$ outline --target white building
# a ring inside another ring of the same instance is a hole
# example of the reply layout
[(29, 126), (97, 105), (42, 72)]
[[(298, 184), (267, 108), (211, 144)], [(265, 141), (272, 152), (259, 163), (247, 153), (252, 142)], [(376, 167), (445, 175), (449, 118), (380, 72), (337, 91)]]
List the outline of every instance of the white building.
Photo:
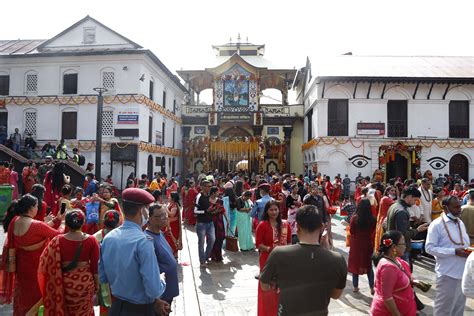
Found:
[(64, 138), (70, 153), (74, 147), (78, 148), (88, 162), (94, 162), (97, 116), (97, 94), (93, 89), (100, 86), (107, 89), (104, 100), (103, 127), (102, 178), (111, 173), (114, 183), (119, 187), (125, 187), (127, 176), (132, 172), (151, 175), (154, 171), (164, 171), (169, 175), (181, 170), (181, 108), (186, 90), (177, 78), (153, 53), (112, 30), (88, 16), (49, 40), (0, 40), (0, 138), (4, 139), (18, 127), (23, 134), (32, 133), (38, 143), (39, 148), (48, 141), (54, 144)]
[(376, 169), (383, 169), (387, 180), (394, 177), (411, 178), (418, 169), (422, 172), (431, 169), (435, 178), (441, 173), (460, 174), (466, 181), (474, 177), (474, 57), (413, 57), (361, 56), (344, 55), (331, 60), (320, 61), (321, 67), (312, 67), (309, 59), (305, 68), (300, 70), (294, 83), (301, 101), (305, 103), (305, 142), (303, 146), (304, 162), (309, 170), (331, 176), (348, 174), (353, 180), (360, 171), (364, 176), (373, 174)]

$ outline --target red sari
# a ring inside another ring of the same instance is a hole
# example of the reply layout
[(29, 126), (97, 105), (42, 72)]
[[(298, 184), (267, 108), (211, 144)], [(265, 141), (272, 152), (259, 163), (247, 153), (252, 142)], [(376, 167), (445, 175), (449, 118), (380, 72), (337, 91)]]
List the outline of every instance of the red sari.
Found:
[(38, 172), (36, 168), (28, 167), (24, 167), (22, 173), (22, 178), (24, 189), (24, 194), (29, 193), (31, 193), (33, 184), (36, 184), (36, 180), (37, 174)]
[(196, 218), (194, 214), (194, 210), (196, 203), (196, 198), (198, 194), (198, 192), (195, 187), (191, 187), (188, 191), (186, 196), (187, 204), (186, 214), (187, 222), (190, 225), (196, 225)]
[(57, 267), (62, 267), (64, 262), (72, 261), (76, 250), (79, 245), (80, 241), (69, 241), (62, 236), (54, 237), (41, 256), (38, 271), (38, 283), (42, 294), (44, 307), (44, 315), (51, 316), (62, 316), (66, 315), (77, 316), (94, 316), (93, 299), (95, 292), (94, 278), (93, 274), (97, 274), (97, 268), (99, 256), (99, 246), (94, 236), (86, 235), (88, 237), (82, 241), (83, 245), (78, 262), (85, 263), (69, 271), (63, 271)]
[(1, 301), (8, 304), (13, 300), (13, 316), (23, 316), (30, 312), (36, 314), (41, 304), (41, 295), (38, 283), (37, 273), (41, 254), (48, 243), (49, 239), (59, 234), (57, 230), (40, 221), (33, 220), (28, 230), (24, 235), (18, 236), (14, 235), (14, 224), (19, 217), (15, 217), (10, 224), (3, 252), (6, 255), (11, 248), (16, 249), (16, 273), (10, 273), (5, 271), (7, 255), (2, 256), (2, 278)]
[[(262, 271), (268, 259), (271, 250), (277, 246), (281, 246), (291, 244), (291, 229), (289, 225), (286, 221), (282, 221), (281, 233), (278, 237), (277, 230), (272, 227), (269, 221), (262, 221), (257, 225), (256, 236), (256, 247), (262, 244), (271, 248), (270, 252), (259, 252), (259, 260), (260, 272)], [(259, 282), (258, 289), (258, 316), (272, 316), (277, 315), (279, 297), (279, 293), (275, 290), (263, 291)]]
[[(177, 245), (174, 240), (178, 241), (180, 233), (180, 227), (181, 223), (180, 219), (179, 206), (176, 202), (171, 202), (168, 206), (167, 210), (168, 212), (168, 218), (170, 229), (169, 231), (167, 227), (163, 227), (162, 231), (165, 233), (165, 237), (169, 244), (172, 250), (175, 257), (177, 258), (178, 254), (178, 249)], [(173, 209), (177, 209), (174, 212)]]
[(383, 223), (388, 214), (388, 210), (390, 207), (394, 202), (390, 197), (386, 196), (382, 197), (382, 198), (380, 202), (379, 211), (377, 217), (376, 227), (375, 232), (374, 246), (375, 252), (379, 252), (378, 251), (383, 233), (384, 233), (383, 228)]
[(358, 215), (356, 214), (351, 218), (350, 225), (350, 247), (348, 263), (348, 270), (350, 273), (360, 275), (367, 274), (371, 266), (371, 259), (373, 252), (373, 242), (374, 238), (375, 222), (367, 229), (363, 229), (357, 224), (358, 219)]

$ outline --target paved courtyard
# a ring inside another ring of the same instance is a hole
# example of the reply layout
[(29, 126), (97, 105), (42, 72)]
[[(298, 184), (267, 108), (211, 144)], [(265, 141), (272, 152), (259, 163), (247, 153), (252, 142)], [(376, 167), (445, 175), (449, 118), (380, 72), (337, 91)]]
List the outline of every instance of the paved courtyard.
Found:
[[(205, 268), (200, 268), (199, 264), (197, 246), (197, 237), (193, 227), (184, 227), (184, 247), (180, 257), (182, 282), (181, 283), (181, 296), (176, 300), (174, 308), (176, 315), (253, 315), (257, 315), (257, 287), (258, 281), (253, 277), (259, 272), (257, 252), (226, 252), (223, 264), (212, 264)], [(361, 277), (359, 293), (353, 293), (350, 273), (347, 279), (346, 288), (340, 300), (332, 300), (329, 307), (330, 315), (368, 315), (372, 298), (369, 289), (366, 276)], [(417, 295), (426, 307), (419, 315), (433, 315), (433, 301), (435, 294), (435, 286), (434, 261), (426, 258), (415, 263), (414, 277), (433, 283), (433, 287), (427, 294), (417, 290)], [(345, 247), (345, 230), (340, 220), (333, 220), (333, 233), (336, 251), (340, 252), (347, 258), (349, 248)], [(469, 299), (464, 315), (474, 315), (474, 300)]]
[[(254, 277), (259, 272), (258, 261), (258, 255), (257, 251), (247, 252), (225, 252), (223, 264), (212, 264), (205, 268), (200, 268), (199, 264), (197, 246), (197, 237), (193, 227), (185, 226), (183, 232), (183, 250), (180, 254), (180, 295), (174, 302), (172, 315), (203, 315), (207, 316), (230, 315), (257, 315), (257, 286), (258, 282)], [(348, 275), (346, 287), (340, 300), (332, 300), (329, 307), (330, 315), (367, 315), (370, 307), (371, 298), (366, 277), (361, 277), (359, 293), (352, 293), (351, 275)], [(434, 261), (425, 258), (415, 264), (415, 277), (433, 283), (435, 279), (434, 268)], [(344, 227), (339, 220), (333, 220), (333, 233), (336, 250), (340, 252), (347, 258), (348, 250), (345, 246), (345, 234)], [(433, 315), (433, 301), (435, 293), (435, 286), (427, 293), (417, 292), (418, 296), (426, 306), (420, 315)], [(470, 299), (464, 315), (474, 315), (474, 300)], [(0, 315), (12, 315), (11, 306), (0, 306)], [(0, 234), (0, 241), (3, 245), (4, 234)]]

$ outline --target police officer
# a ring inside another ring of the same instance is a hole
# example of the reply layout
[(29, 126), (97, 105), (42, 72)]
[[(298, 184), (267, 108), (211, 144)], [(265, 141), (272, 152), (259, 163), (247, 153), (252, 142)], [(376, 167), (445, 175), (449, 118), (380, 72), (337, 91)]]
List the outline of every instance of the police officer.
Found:
[(134, 188), (130, 188), (123, 191), (122, 196), (125, 220), (123, 225), (107, 234), (102, 242), (99, 266), (100, 283), (109, 283), (112, 294), (115, 298), (109, 312), (110, 316), (152, 316), (156, 313), (167, 315), (170, 311), (170, 305), (160, 298), (166, 287), (165, 281), (160, 279), (160, 272), (153, 246), (153, 240), (146, 236), (141, 228), (147, 223), (148, 217), (147, 206), (154, 201), (153, 196), (145, 190)]

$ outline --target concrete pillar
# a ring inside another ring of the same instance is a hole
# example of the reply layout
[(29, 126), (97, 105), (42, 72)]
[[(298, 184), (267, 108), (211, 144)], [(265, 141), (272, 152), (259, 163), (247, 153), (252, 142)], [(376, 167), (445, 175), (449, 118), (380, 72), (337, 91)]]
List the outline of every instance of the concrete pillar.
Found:
[(292, 170), (290, 170), (291, 158), (291, 147), (290, 149), (291, 141), (291, 136), (293, 131), (293, 127), (292, 126), (290, 127), (283, 127), (284, 136), (284, 140), (286, 145), (286, 149), (285, 153), (286, 159), (285, 168), (285, 172), (288, 173)]

